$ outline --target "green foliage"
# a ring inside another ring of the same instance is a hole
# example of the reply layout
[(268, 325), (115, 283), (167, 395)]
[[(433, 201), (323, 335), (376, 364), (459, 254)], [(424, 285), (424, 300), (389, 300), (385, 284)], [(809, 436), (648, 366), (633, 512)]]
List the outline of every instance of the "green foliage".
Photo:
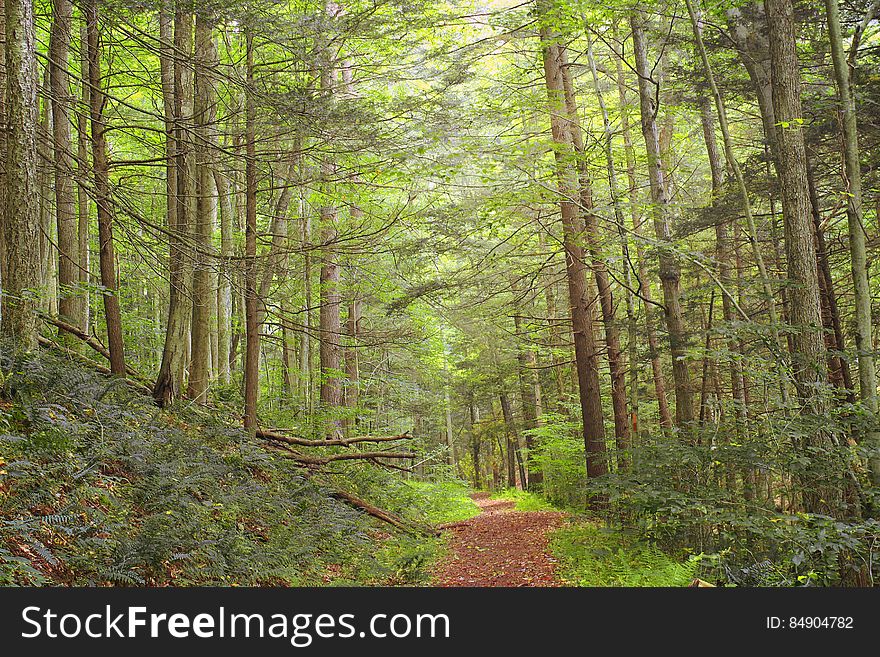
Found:
[(458, 481), (432, 482), (408, 481), (407, 485), (423, 497), (419, 504), (427, 520), (434, 524), (443, 524), (463, 521), (474, 517), (480, 513), (480, 509), (469, 496), (469, 490), (466, 485)]
[(685, 586), (692, 580), (699, 564), (694, 560), (683, 563), (674, 560), (656, 547), (640, 541), (635, 537), (616, 530), (604, 528), (590, 522), (556, 530), (551, 536), (550, 549), (560, 562), (560, 576), (567, 584), (579, 586), (614, 586), (637, 587)]
[(514, 510), (519, 511), (527, 512), (534, 511), (560, 511), (555, 506), (543, 498), (531, 492), (513, 488), (509, 488), (493, 494), (491, 499), (508, 500), (515, 502)]

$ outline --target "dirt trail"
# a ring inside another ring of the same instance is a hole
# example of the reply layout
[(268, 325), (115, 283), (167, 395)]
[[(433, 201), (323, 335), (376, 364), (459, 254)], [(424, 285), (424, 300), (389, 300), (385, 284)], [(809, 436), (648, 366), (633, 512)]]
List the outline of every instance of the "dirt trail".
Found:
[(472, 497), (482, 511), (480, 515), (466, 521), (445, 526), (445, 530), (451, 533), (448, 556), (438, 565), (434, 575), (434, 585), (447, 587), (468, 586), (517, 587), (524, 586), (550, 587), (563, 585), (555, 575), (556, 562), (548, 550), (548, 531), (562, 526), (566, 514), (557, 512), (513, 512), (514, 502), (489, 499), (489, 493), (476, 493)]

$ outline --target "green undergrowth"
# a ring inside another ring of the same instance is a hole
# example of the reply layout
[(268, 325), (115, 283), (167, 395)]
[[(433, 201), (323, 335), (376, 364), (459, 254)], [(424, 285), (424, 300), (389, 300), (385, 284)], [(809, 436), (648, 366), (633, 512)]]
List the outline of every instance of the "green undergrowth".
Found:
[(615, 586), (620, 587), (678, 587), (688, 585), (696, 575), (698, 565), (696, 561), (680, 562), (665, 554), (657, 548), (621, 531), (603, 527), (596, 523), (583, 522), (554, 531), (551, 535), (550, 549), (560, 563), (559, 576), (567, 585), (589, 587)]
[[(346, 489), (397, 512), (413, 524), (465, 518), (472, 504), (462, 487), (415, 485), (391, 473), (360, 464), (338, 469), (325, 478), (310, 477), (294, 463), (265, 450), (263, 443), (250, 441), (241, 429), (219, 413), (182, 404), (168, 410), (157, 409), (149, 397), (130, 389), (123, 381), (106, 377), (49, 352), (21, 354), (0, 342), (0, 585), (46, 585), (299, 586), (426, 583), (429, 567), (443, 548), (440, 539), (399, 532), (333, 498), (331, 488)], [(396, 490), (408, 494), (393, 500)]]
[(507, 500), (515, 502), (514, 510), (526, 512), (533, 511), (559, 511), (561, 510), (542, 497), (531, 492), (522, 490), (515, 488), (508, 488), (491, 495), (492, 499), (501, 500)]
[(436, 525), (465, 521), (478, 515), (482, 511), (469, 495), (470, 491), (466, 485), (458, 481), (436, 482), (407, 481), (407, 484), (415, 491), (423, 496), (425, 501), (423, 508), (428, 521)]

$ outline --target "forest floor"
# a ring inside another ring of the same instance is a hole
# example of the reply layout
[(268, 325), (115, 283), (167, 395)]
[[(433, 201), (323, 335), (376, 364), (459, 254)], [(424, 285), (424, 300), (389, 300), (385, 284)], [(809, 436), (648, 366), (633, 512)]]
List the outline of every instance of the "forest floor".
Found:
[(474, 493), (472, 497), (481, 510), (481, 514), (469, 520), (445, 525), (444, 530), (450, 533), (448, 553), (435, 569), (433, 581), (434, 586), (552, 587), (563, 585), (556, 574), (557, 562), (548, 549), (548, 533), (563, 526), (566, 517), (565, 513), (554, 511), (514, 511), (515, 501), (490, 498), (489, 493)]

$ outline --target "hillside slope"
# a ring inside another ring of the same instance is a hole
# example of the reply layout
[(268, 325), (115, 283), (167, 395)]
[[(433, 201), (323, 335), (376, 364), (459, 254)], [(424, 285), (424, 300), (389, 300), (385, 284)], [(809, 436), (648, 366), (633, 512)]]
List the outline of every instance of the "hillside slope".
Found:
[[(217, 414), (184, 405), (165, 411), (118, 379), (111, 379), (49, 352), (21, 356), (4, 344), (0, 349), (0, 585), (318, 585), (333, 582), (382, 582), (413, 575), (411, 563), (431, 539), (394, 534), (331, 495), (295, 463), (267, 452), (260, 443), (250, 442), (243, 431)], [(412, 519), (419, 520), (419, 502), (404, 498), (400, 505), (413, 508)], [(380, 537), (384, 548), (375, 549)]]

